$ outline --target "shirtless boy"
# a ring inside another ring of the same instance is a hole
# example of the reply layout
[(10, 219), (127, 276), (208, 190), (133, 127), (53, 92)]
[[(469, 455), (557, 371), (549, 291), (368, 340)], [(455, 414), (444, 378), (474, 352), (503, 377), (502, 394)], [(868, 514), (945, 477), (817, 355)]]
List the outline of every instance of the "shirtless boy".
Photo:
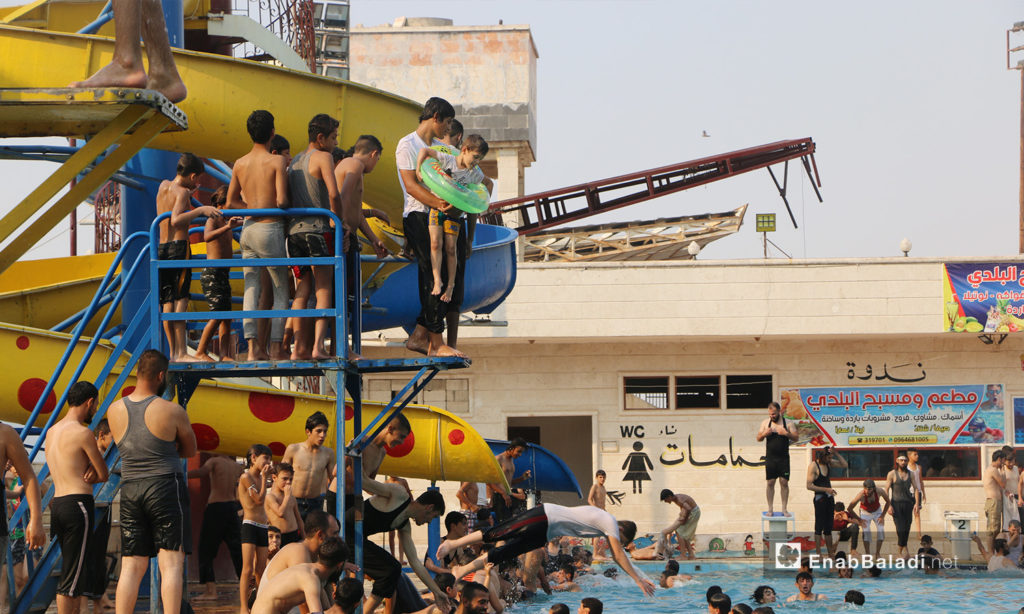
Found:
[(268, 520), (264, 505), (266, 495), (268, 475), (272, 467), (272, 452), (268, 446), (261, 444), (254, 444), (250, 448), (246, 457), (246, 470), (239, 479), (237, 489), (238, 497), (243, 509), (243, 517), (241, 530), (242, 552), (242, 572), (239, 577), (240, 610), (242, 614), (248, 614), (248, 600), (251, 583), (255, 582), (257, 586), (266, 566), (268, 543), (267, 530)]
[(659, 499), (663, 502), (677, 505), (680, 509), (679, 517), (660, 533), (658, 545), (658, 550), (661, 554), (672, 533), (676, 533), (680, 550), (680, 558), (696, 559), (693, 540), (700, 517), (700, 509), (693, 498), (688, 495), (680, 493), (676, 494), (668, 489), (662, 489)]
[(300, 516), (304, 518), (306, 514), (315, 509), (322, 509), (325, 492), (329, 479), (334, 473), (336, 460), (334, 449), (323, 446), (328, 428), (328, 421), (326, 415), (318, 411), (308, 417), (305, 426), (306, 440), (300, 443), (290, 444), (286, 449), (282, 461), (291, 465), (294, 469), (293, 480), (293, 493), (297, 503)]
[[(339, 217), (343, 216), (341, 200), (334, 172), (334, 164), (331, 152), (336, 147), (339, 121), (325, 114), (318, 114), (311, 119), (308, 125), (309, 144), (305, 150), (294, 157), (288, 169), (288, 180), (293, 207), (329, 210)], [(334, 256), (334, 234), (330, 218), (317, 215), (289, 217), (287, 242), (290, 258), (317, 258)], [(319, 310), (332, 308), (333, 270), (332, 265), (316, 265), (310, 272), (308, 267), (301, 267), (292, 308), (296, 310), (305, 309), (315, 287), (316, 306)], [(300, 318), (295, 333), (295, 346), (291, 356), (292, 360), (309, 359), (323, 359), (331, 357), (325, 346), (328, 329), (328, 318), (316, 318), (315, 330), (310, 318)]]
[(213, 563), (222, 541), (226, 545), (237, 575), (241, 576), (242, 564), (241, 541), (241, 522), (238, 516), (239, 504), (237, 497), (237, 484), (244, 467), (228, 456), (218, 454), (210, 456), (198, 469), (188, 471), (188, 479), (208, 478), (209, 484), (209, 494), (203, 516), (198, 546), (199, 582), (205, 585), (205, 592), (196, 598), (213, 598), (217, 596)]
[(93, 535), (95, 518), (94, 511), (93, 484), (108, 480), (108, 469), (91, 430), (85, 424), (90, 422), (96, 410), (98, 397), (97, 389), (89, 382), (80, 381), (71, 386), (67, 399), (69, 407), (67, 414), (47, 431), (46, 440), (47, 460), (55, 490), (50, 506), (51, 518), (51, 533), (58, 538), (63, 555), (61, 573), (57, 589), (57, 608), (59, 614), (76, 614), (80, 611), (81, 597), (99, 598), (103, 588), (95, 585), (96, 576), (85, 571), (85, 566), (94, 556), (93, 551), (99, 547), (106, 548), (106, 544), (99, 545)]
[(805, 601), (816, 601), (826, 599), (825, 595), (813, 593), (814, 577), (810, 572), (802, 571), (797, 574), (795, 582), (798, 593), (788, 598), (786, 602)]
[[(604, 485), (606, 480), (606, 473), (603, 469), (599, 469), (595, 474), (595, 480), (588, 494), (588, 504), (603, 510), (606, 509), (606, 505), (607, 491)], [(598, 539), (594, 541), (594, 552), (595, 556), (602, 557), (606, 556), (607, 545), (603, 540)]]
[(280, 530), (282, 538), (282, 547), (302, 541), (303, 520), (299, 515), (298, 507), (295, 499), (292, 495), (292, 486), (294, 471), (290, 464), (282, 462), (273, 467), (273, 485), (270, 491), (266, 494), (265, 503), (265, 508), (269, 522)]
[(252, 614), (286, 614), (294, 607), (305, 605), (311, 613), (322, 613), (329, 604), (322, 601), (322, 586), (328, 581), (337, 577), (349, 555), (349, 550), (341, 538), (330, 538), (321, 545), (317, 554), (317, 562), (295, 565), (281, 572), (271, 579), (258, 595), (252, 609)]
[(362, 451), (363, 489), (372, 494), (378, 494), (380, 481), (376, 480), (377, 473), (386, 456), (389, 449), (402, 444), (411, 432), (411, 426), (407, 418), (399, 412), (391, 421)]
[[(358, 234), (360, 231), (369, 241), (379, 259), (389, 255), (384, 244), (375, 234), (367, 221), (362, 205), (363, 199), (363, 176), (372, 172), (380, 158), (383, 147), (379, 140), (373, 135), (361, 135), (351, 150), (353, 155), (340, 161), (336, 166), (334, 171), (342, 206), (342, 219), (345, 235), (343, 248), (349, 258), (346, 262), (346, 266), (358, 266), (358, 256), (360, 249)], [(348, 354), (349, 361), (362, 358), (349, 349)], [(359, 309), (355, 304), (349, 304), (346, 309)], [(354, 283), (355, 277), (349, 277), (349, 284)], [(346, 275), (353, 275), (350, 270)]]
[[(519, 436), (511, 440), (506, 451), (496, 455), (496, 459), (504, 474), (507, 482), (511, 486), (530, 479), (531, 471), (526, 469), (518, 478), (514, 477), (515, 471), (515, 459), (519, 458), (526, 451), (527, 445), (526, 441)], [(511, 495), (505, 491), (504, 486), (499, 484), (489, 484), (488, 489), (491, 494), (491, 503), (497, 522), (502, 522), (512, 516), (512, 504)]]
[[(242, 225), (242, 217), (233, 216), (227, 219), (209, 217), (204, 230), (204, 239), (206, 243), (206, 255), (208, 260), (232, 258), (232, 230)], [(203, 269), (200, 280), (210, 311), (232, 311), (231, 290), (229, 280), (229, 268), (208, 267)], [(202, 361), (213, 362), (207, 351), (214, 332), (218, 332), (220, 360), (234, 360), (234, 345), (231, 332), (231, 319), (210, 319), (203, 331), (196, 352), (196, 358)], [(227, 203), (227, 186), (221, 186), (212, 194), (210, 199), (213, 206), (220, 210), (224, 209)]]
[[(203, 206), (192, 209), (191, 195), (198, 185), (198, 180), (204, 171), (203, 161), (193, 154), (185, 153), (178, 160), (175, 179), (162, 181), (158, 189), (156, 200), (157, 214), (171, 213), (170, 219), (159, 223), (160, 242), (157, 255), (159, 260), (190, 260), (188, 232), (192, 220), (200, 216), (222, 218), (221, 210), (210, 206)], [(159, 299), (164, 313), (180, 313), (187, 310), (190, 298), (191, 268), (159, 269)], [(186, 321), (165, 322), (165, 333), (169, 343), (171, 362), (186, 362), (194, 360), (188, 356), (185, 337)]]
[[(268, 146), (274, 136), (274, 118), (267, 110), (252, 111), (247, 121), (247, 129), (253, 142), (250, 152), (238, 159), (232, 169), (232, 176), (228, 191), (228, 208), (266, 209), (287, 207), (289, 200), (287, 180), (287, 163), (284, 157), (270, 153)], [(285, 258), (285, 220), (280, 217), (247, 217), (242, 227), (240, 242), (243, 258)], [(244, 286), (243, 309), (249, 311), (257, 309), (261, 287), (261, 268), (267, 268), (273, 291), (272, 309), (283, 310), (287, 308), (289, 281), (287, 268), (282, 266), (243, 268)], [(269, 349), (266, 338), (259, 338), (257, 322), (253, 319), (243, 319), (243, 334), (248, 343), (248, 360), (285, 359), (287, 354), (282, 348), (284, 323), (282, 318), (274, 318), (269, 329)]]

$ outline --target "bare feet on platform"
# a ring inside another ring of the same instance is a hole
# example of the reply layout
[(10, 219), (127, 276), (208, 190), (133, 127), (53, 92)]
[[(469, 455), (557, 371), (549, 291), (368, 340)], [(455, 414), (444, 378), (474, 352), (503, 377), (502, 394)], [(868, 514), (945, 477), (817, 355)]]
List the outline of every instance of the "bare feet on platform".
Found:
[(426, 329), (421, 326), (417, 326), (406, 342), (406, 348), (411, 351), (426, 355), (428, 351), (428, 337)]
[(173, 103), (177, 103), (183, 101), (187, 96), (187, 89), (175, 68), (172, 73), (163, 74), (165, 73), (156, 74), (151, 71), (146, 85), (147, 89), (155, 90), (164, 95), (167, 99)]
[(208, 354), (204, 352), (205, 353), (197, 353), (194, 358), (199, 362), (216, 362), (216, 360)]
[(467, 358), (466, 354), (445, 344), (440, 344), (442, 345), (430, 349), (427, 354), (428, 356), (435, 357), (456, 357)]
[(347, 360), (352, 361), (359, 361), (365, 359), (361, 355), (351, 350), (347, 351)]
[(70, 88), (97, 88), (110, 87), (147, 88), (148, 79), (146, 74), (141, 66), (135, 67), (127, 67), (115, 61), (102, 68), (93, 75), (87, 79), (69, 84)]
[(189, 363), (202, 362), (198, 357), (194, 357), (188, 354), (184, 354), (173, 359), (171, 362)]
[[(255, 350), (250, 349), (248, 356), (248, 362), (265, 361), (269, 360), (269, 355), (265, 351)], [(249, 343), (253, 343), (252, 341)]]
[(311, 358), (314, 360), (327, 360), (335, 358), (331, 353), (323, 349), (317, 348), (312, 352)]

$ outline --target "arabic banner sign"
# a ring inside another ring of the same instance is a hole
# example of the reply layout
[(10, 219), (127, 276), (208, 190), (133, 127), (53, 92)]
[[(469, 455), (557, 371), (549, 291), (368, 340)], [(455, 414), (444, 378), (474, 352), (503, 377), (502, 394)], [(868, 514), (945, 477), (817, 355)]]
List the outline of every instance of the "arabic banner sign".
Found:
[(808, 388), (785, 391), (788, 404), (785, 415), (797, 420), (801, 443), (844, 447), (881, 446), (971, 445), (985, 443), (1003, 443), (1005, 439), (1003, 389), (1001, 384), (984, 385), (930, 386), (903, 386)]
[(1024, 263), (946, 263), (944, 267), (944, 330), (951, 332), (986, 333), (1006, 333), (1024, 330), (1024, 273)]

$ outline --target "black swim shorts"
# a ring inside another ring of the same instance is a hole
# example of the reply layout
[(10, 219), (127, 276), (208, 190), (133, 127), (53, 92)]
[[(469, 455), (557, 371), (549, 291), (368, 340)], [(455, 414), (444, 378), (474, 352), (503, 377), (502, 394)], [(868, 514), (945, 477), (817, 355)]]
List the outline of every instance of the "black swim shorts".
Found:
[(182, 473), (124, 481), (122, 487), (120, 515), (122, 547), (122, 556), (142, 556), (150, 558), (156, 556), (159, 550), (183, 551), (191, 554), (191, 533), (188, 490)]
[[(159, 269), (159, 294), (160, 304), (170, 303), (190, 296), (191, 269)], [(158, 260), (190, 260), (190, 250), (187, 240), (177, 240), (159, 244), (158, 249)]]
[(69, 597), (78, 597), (84, 594), (94, 595), (98, 592), (85, 585), (95, 577), (86, 570), (86, 564), (92, 559), (96, 541), (93, 537), (94, 521), (94, 501), (91, 495), (80, 494), (53, 498), (50, 504), (51, 520), (51, 533), (59, 539), (62, 556), (62, 567), (57, 589), (58, 594)]
[(267, 548), (269, 543), (267, 526), (250, 521), (243, 520), (241, 528), (241, 542), (244, 544), (252, 544), (258, 547)]
[(788, 481), (790, 478), (790, 457), (787, 455), (783, 457), (767, 457), (765, 463), (766, 479), (770, 480), (778, 478), (782, 478)]
[(231, 290), (229, 282), (229, 270), (225, 268), (204, 268), (200, 278), (202, 288), (208, 302), (210, 311), (229, 311), (232, 309), (231, 304)]
[[(288, 235), (286, 241), (288, 256), (292, 258), (307, 258), (334, 257), (334, 229), (320, 233), (314, 232), (297, 233)], [(296, 279), (311, 271), (310, 265), (291, 266), (293, 274)]]
[(282, 533), (281, 538), (281, 548), (292, 543), (296, 543), (302, 541), (302, 539), (299, 534), (298, 530)]

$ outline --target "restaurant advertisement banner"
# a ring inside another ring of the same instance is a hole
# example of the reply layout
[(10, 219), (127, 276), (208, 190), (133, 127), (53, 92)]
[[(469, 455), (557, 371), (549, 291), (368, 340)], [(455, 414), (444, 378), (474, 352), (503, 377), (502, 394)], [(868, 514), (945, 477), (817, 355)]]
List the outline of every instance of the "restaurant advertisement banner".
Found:
[(943, 284), (944, 294), (944, 331), (951, 332), (984, 333), (1010, 333), (1024, 331), (1024, 263), (948, 263), (944, 264)]
[(826, 387), (783, 390), (784, 414), (788, 419), (796, 420), (800, 443), (814, 445), (831, 445), (840, 447), (875, 446), (924, 446), (975, 445), (985, 443), (1005, 443), (1004, 389), (1001, 384), (982, 385), (845, 387)]

